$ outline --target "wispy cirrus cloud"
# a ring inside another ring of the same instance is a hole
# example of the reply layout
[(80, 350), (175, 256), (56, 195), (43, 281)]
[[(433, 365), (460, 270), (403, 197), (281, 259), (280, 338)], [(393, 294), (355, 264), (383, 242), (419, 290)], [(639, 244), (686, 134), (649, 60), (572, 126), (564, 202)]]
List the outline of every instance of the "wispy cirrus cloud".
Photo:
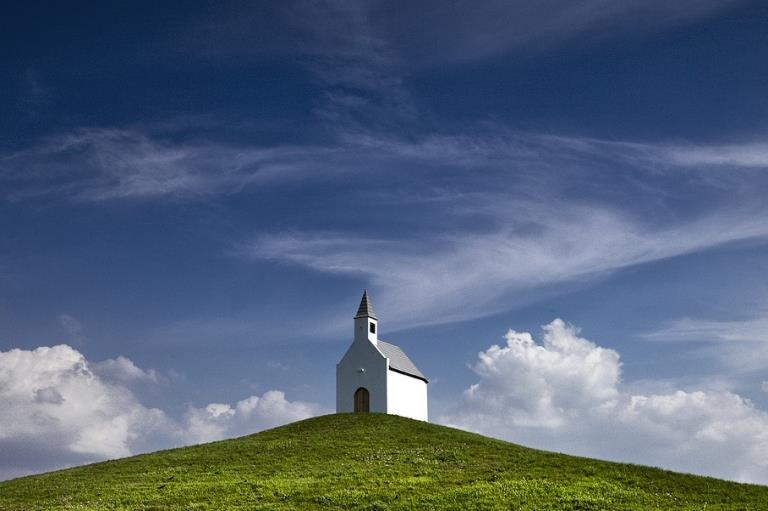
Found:
[(20, 199), (44, 196), (62, 197), (88, 201), (100, 201), (113, 199), (174, 198), (189, 199), (231, 193), (257, 181), (268, 181), (277, 176), (284, 178), (307, 169), (306, 165), (330, 150), (310, 147), (294, 148), (272, 147), (240, 147), (204, 142), (173, 143), (137, 130), (129, 129), (84, 129), (71, 134), (49, 138), (35, 147), (0, 156), (0, 180), (6, 184), (7, 198)]
[[(284, 182), (298, 182), (304, 188), (333, 184), (335, 192), (346, 187), (350, 200), (341, 202), (339, 209), (367, 222), (365, 231), (319, 231), (297, 227), (290, 232), (262, 232), (249, 242), (240, 243), (236, 251), (247, 258), (292, 263), (320, 271), (361, 276), (381, 290), (381, 298), (405, 324), (470, 318), (532, 299), (551, 286), (589, 281), (626, 267), (700, 251), (732, 242), (766, 238), (768, 231), (761, 192), (767, 185), (753, 175), (753, 161), (728, 160), (722, 171), (675, 155), (714, 152), (720, 148), (645, 144), (486, 129), (469, 134), (427, 134), (413, 138), (340, 131), (335, 144), (321, 146), (242, 147), (202, 142), (171, 142), (172, 138), (131, 130), (85, 130), (0, 159), (0, 180), (8, 184), (6, 199), (53, 195), (80, 201), (133, 200), (192, 200), (236, 193)], [(397, 213), (389, 216), (401, 223), (395, 236), (378, 214), (397, 204)]]
[(387, 34), (378, 27), (374, 1), (323, 0), (317, 1), (291, 0), (275, 5), (240, 3), (223, 7), (203, 22), (190, 27), (191, 36), (185, 47), (203, 58), (215, 56), (218, 60), (232, 56), (257, 58), (271, 54), (291, 55), (309, 73), (320, 92), (314, 111), (320, 119), (338, 127), (340, 123), (350, 126), (389, 126), (414, 119), (416, 112), (414, 100), (402, 83), (407, 73), (404, 59), (392, 47)]
[(613, 210), (561, 204), (535, 204), (510, 200), (501, 227), (485, 232), (446, 233), (414, 239), (381, 239), (325, 233), (304, 233), (265, 235), (242, 247), (239, 253), (247, 257), (292, 263), (319, 271), (362, 276), (377, 289), (377, 300), (406, 325), (464, 319), (499, 311), (532, 298), (550, 286), (594, 279), (622, 268), (690, 253), (736, 241), (768, 237), (768, 225), (746, 212), (722, 213), (671, 226), (656, 228), (645, 225)]
[[(376, 12), (382, 15), (382, 27), (391, 39), (399, 42), (397, 49), (416, 65), (424, 66), (471, 61), (516, 50), (535, 51), (550, 49), (571, 41), (588, 41), (612, 36), (618, 33), (642, 33), (696, 21), (742, 3), (738, 1), (694, 0), (675, 2), (629, 0), (622, 2), (609, 2), (602, 0), (547, 0), (533, 4), (529, 2), (496, 0), (479, 4), (468, 1), (453, 2), (449, 4), (433, 1), (403, 4), (399, 9), (387, 9), (380, 5)], [(431, 21), (426, 27), (423, 22), (424, 18)]]
[(738, 319), (716, 320), (684, 317), (673, 320), (653, 331), (642, 335), (646, 340), (658, 342), (683, 342), (695, 344), (694, 353), (717, 362), (732, 372), (743, 373), (762, 372), (768, 365), (768, 310), (759, 307), (754, 313), (743, 315)]
[(62, 329), (67, 333), (72, 343), (79, 345), (88, 341), (88, 338), (80, 321), (70, 314), (63, 313), (57, 316), (57, 320)]
[(723, 342), (747, 342), (768, 343), (768, 311), (764, 311), (762, 315), (742, 320), (719, 321), (688, 318), (680, 318), (669, 323), (659, 330), (647, 334), (643, 337), (651, 340), (668, 341)]
[[(516, 193), (555, 194), (589, 178), (600, 182), (608, 177), (624, 187), (640, 184), (632, 175), (635, 171), (653, 177), (716, 167), (747, 171), (768, 164), (762, 142), (720, 146), (646, 144), (511, 131), (499, 126), (481, 126), (465, 133), (429, 134), (408, 138), (371, 132), (339, 130), (334, 142), (318, 145), (253, 146), (180, 139), (178, 133), (158, 133), (137, 129), (84, 129), (46, 139), (26, 149), (0, 155), (0, 178), (6, 199), (22, 200), (38, 197), (61, 197), (84, 201), (100, 201), (116, 199), (156, 199), (171, 198), (187, 200), (237, 193), (251, 186), (267, 186), (273, 183), (317, 178), (332, 179), (352, 173), (370, 178), (408, 177), (417, 189), (434, 188), (434, 177), (444, 178), (446, 185), (462, 192), (514, 189)], [(739, 180), (738, 174), (705, 174), (711, 185), (718, 178), (729, 187)], [(654, 187), (653, 179), (646, 179), (641, 186)], [(655, 191), (663, 192), (663, 181)]]
[[(739, 4), (744, 1), (690, 0), (670, 3), (658, 0), (613, 2), (602, 0), (547, 0), (533, 4), (524, 1), (450, 2), (398, 2), (331, 0), (291, 0), (276, 7), (237, 3), (216, 13), (204, 23), (190, 28), (196, 36), (190, 37), (189, 48), (204, 55), (241, 54), (260, 54), (268, 51), (317, 56), (338, 56), (370, 51), (384, 44), (404, 64), (411, 68), (450, 63), (460, 63), (520, 49), (544, 49), (558, 46), (569, 41), (609, 36), (622, 31), (645, 32), (696, 21)], [(202, 30), (207, 37), (198, 37)]]
[(768, 169), (768, 143), (762, 142), (747, 143), (709, 146), (679, 146), (668, 149), (667, 154), (671, 162), (677, 165), (699, 167), (718, 166), (748, 168), (757, 168)]
[(352, 126), (402, 126), (425, 116), (404, 84), (410, 74), (432, 66), (457, 65), (515, 51), (536, 52), (556, 48), (569, 41), (588, 41), (618, 34), (650, 32), (672, 26), (696, 21), (740, 3), (741, 1), (690, 0), (683, 2), (643, 1), (607, 2), (603, 0), (550, 0), (533, 4), (521, 1), (459, 2), (398, 2), (331, 0), (291, 0), (275, 6), (235, 2), (212, 13), (205, 20), (190, 27), (185, 49), (205, 58), (214, 56), (218, 59), (230, 57), (236, 62), (244, 56), (293, 55), (312, 75), (321, 87), (322, 93), (315, 112), (323, 119)]

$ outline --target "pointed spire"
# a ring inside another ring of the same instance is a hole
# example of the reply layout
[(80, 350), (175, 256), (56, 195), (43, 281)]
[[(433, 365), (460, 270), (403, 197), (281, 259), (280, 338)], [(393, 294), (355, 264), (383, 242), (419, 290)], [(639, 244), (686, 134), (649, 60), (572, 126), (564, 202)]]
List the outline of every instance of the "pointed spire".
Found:
[(366, 290), (365, 289), (355, 318), (365, 317), (369, 317), (374, 319), (378, 319), (373, 309), (372, 302), (369, 298)]

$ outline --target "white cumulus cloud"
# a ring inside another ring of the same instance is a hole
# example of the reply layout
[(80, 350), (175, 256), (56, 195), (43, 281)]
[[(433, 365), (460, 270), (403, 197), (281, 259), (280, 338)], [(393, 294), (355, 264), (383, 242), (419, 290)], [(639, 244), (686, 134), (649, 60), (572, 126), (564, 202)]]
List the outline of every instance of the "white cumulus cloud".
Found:
[(323, 412), (317, 404), (301, 402), (293, 402), (286, 400), (284, 392), (271, 389), (260, 396), (253, 395), (232, 405), (224, 403), (212, 403), (202, 408), (190, 408), (185, 415), (186, 430), (190, 439), (196, 442), (203, 442), (217, 440), (224, 438), (242, 435), (302, 419)]
[(558, 319), (545, 326), (542, 344), (536, 343), (530, 334), (511, 331), (506, 334), (506, 346), (492, 346), (479, 354), (479, 359), (473, 368), (480, 380), (465, 391), (460, 404), (439, 419), (443, 422), (539, 448), (595, 457), (639, 463), (736, 480), (766, 483), (768, 479), (768, 413), (756, 408), (752, 402), (730, 391), (705, 389), (672, 390), (664, 393), (634, 394), (622, 386), (619, 354), (580, 337), (576, 328)]
[(505, 421), (513, 425), (556, 427), (562, 425), (567, 419), (568, 411), (598, 407), (613, 401), (618, 396), (617, 385), (620, 372), (619, 355), (615, 351), (598, 347), (589, 341), (578, 336), (576, 331), (558, 319), (544, 327), (544, 345), (537, 345), (529, 333), (520, 333), (510, 330), (506, 336), (508, 346), (500, 347), (495, 345), (479, 354), (479, 360), (473, 369), (481, 378), (481, 382), (473, 385), (465, 392), (466, 403), (480, 407), (476, 410), (481, 415), (489, 397), (495, 408), (506, 410)]
[(82, 354), (66, 344), (29, 350), (14, 349), (0, 354), (0, 442), (0, 477), (35, 470), (41, 467), (52, 467), (91, 460), (126, 456), (150, 446), (159, 436), (169, 440), (174, 433), (172, 425), (161, 410), (143, 406), (127, 388), (107, 383), (95, 374)]
[(66, 344), (29, 350), (13, 349), (0, 354), (0, 479), (94, 461), (127, 456), (142, 452), (251, 433), (266, 428), (301, 419), (320, 412), (320, 408), (313, 404), (288, 401), (282, 392), (273, 390), (258, 396), (251, 396), (239, 402), (233, 407), (223, 404), (211, 404), (202, 408), (191, 408), (183, 418), (174, 419), (160, 409), (144, 406), (126, 384), (135, 381), (153, 381), (157, 378), (154, 372), (141, 369), (125, 356), (92, 364), (78, 351)]
[(92, 364), (92, 368), (95, 373), (104, 378), (109, 380), (123, 382), (151, 382), (156, 383), (160, 380), (156, 370), (144, 370), (135, 365), (133, 361), (123, 356), (119, 356), (113, 359), (109, 359)]

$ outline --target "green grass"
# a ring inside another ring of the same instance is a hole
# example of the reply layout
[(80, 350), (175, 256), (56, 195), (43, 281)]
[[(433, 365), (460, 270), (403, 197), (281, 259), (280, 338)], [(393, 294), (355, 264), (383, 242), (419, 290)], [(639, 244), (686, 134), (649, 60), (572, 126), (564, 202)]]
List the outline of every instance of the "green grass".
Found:
[(540, 451), (449, 428), (388, 415), (372, 414), (341, 414), (314, 418), (238, 439), (159, 452), (0, 482), (0, 510), (83, 510), (96, 509), (165, 510), (186, 509), (195, 510), (376, 509), (621, 510), (768, 510), (768, 487), (740, 484), (639, 466), (606, 462)]

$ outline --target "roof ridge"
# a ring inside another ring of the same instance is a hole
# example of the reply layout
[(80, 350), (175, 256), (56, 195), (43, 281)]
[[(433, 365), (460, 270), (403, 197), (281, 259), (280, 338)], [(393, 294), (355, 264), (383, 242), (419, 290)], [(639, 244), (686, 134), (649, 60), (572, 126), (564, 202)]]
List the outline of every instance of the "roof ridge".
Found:
[(389, 359), (389, 369), (401, 373), (429, 382), (427, 379), (410, 359), (400, 346), (378, 339), (376, 346), (379, 351), (384, 357)]

